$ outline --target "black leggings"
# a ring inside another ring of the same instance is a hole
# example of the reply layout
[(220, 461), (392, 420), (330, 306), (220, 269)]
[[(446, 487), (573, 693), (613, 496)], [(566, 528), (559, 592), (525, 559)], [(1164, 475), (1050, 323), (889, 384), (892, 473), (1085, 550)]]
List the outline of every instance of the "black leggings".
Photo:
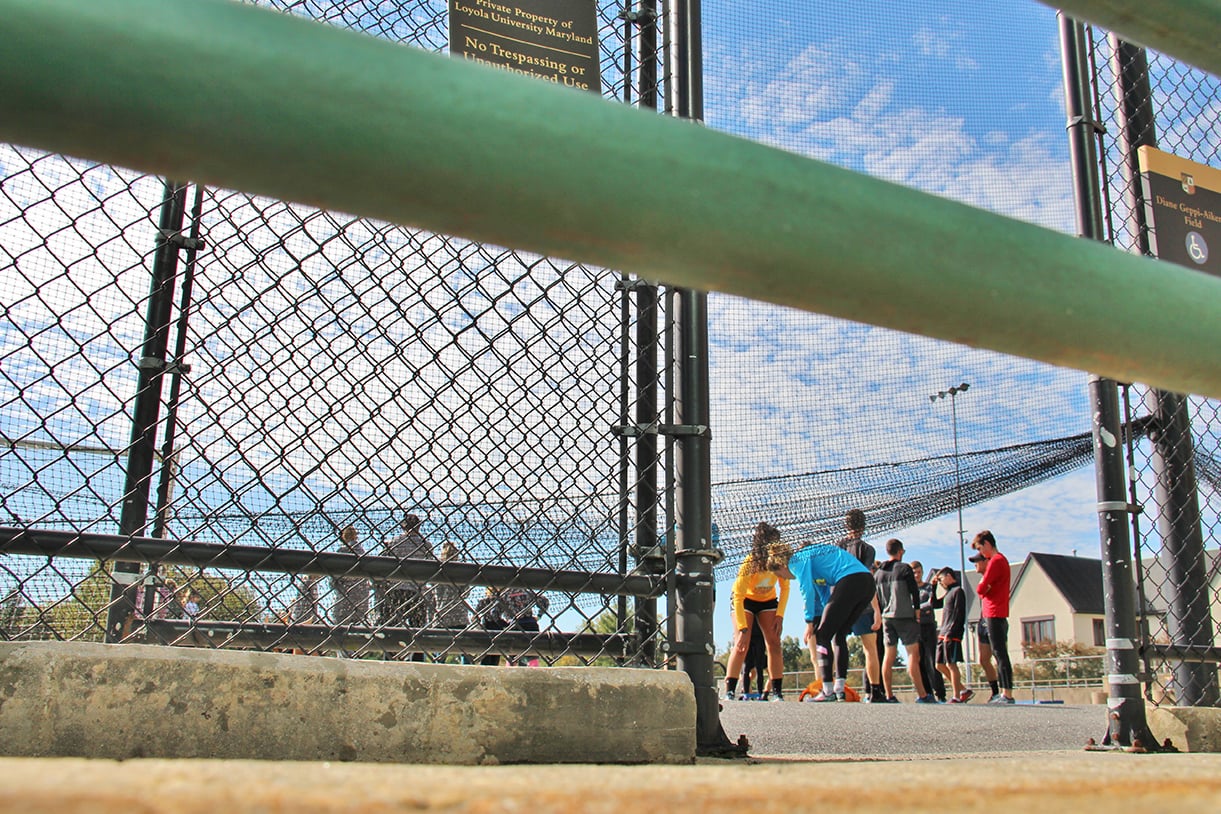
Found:
[(984, 617), (983, 619), (996, 663), (998, 674), (998, 684), (1002, 689), (1013, 690), (1013, 669), (1007, 649), (1008, 618), (1000, 618)]
[(836, 679), (847, 679), (849, 663), (849, 652), (847, 639), (848, 631), (842, 630), (835, 634), (833, 641), (834, 669)]
[[(815, 631), (816, 651), (819, 657), (822, 681), (828, 686), (834, 681), (833, 662), (833, 642), (838, 637), (845, 637), (853, 625), (872, 601), (876, 589), (873, 577), (869, 572), (857, 572), (841, 578), (832, 588), (820, 621)], [(846, 676), (847, 646), (841, 649)]]

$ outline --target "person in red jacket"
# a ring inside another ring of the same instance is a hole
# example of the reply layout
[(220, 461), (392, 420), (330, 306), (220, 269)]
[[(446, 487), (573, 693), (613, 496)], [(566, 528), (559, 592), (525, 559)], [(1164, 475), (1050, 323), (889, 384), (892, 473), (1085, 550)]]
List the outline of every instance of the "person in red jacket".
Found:
[[(1000, 693), (988, 701), (994, 704), (1013, 704), (1013, 669), (1007, 650), (1007, 644), (1011, 573), (1009, 562), (997, 549), (996, 541), (991, 531), (985, 530), (975, 535), (972, 545), (986, 561), (986, 566), (976, 590), (981, 600), (981, 621), (985, 627), (997, 668)], [(972, 562), (977, 561), (976, 557), (971, 557)]]

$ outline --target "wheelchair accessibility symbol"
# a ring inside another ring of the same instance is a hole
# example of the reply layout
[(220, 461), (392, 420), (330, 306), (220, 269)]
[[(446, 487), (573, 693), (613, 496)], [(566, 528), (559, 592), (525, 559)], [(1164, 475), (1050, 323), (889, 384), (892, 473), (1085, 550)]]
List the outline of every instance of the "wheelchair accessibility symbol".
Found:
[(1192, 231), (1186, 235), (1185, 246), (1188, 254), (1192, 261), (1198, 264), (1203, 264), (1208, 260), (1209, 250), (1206, 241), (1198, 232)]

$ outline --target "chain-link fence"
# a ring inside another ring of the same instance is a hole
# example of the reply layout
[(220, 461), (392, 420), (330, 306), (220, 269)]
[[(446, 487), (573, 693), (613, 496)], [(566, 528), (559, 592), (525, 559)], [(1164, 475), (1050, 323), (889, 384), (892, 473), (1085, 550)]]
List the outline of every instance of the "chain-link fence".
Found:
[[(1128, 439), (1130, 493), (1142, 626), (1146, 697), (1157, 703), (1216, 704), (1221, 614), (1221, 439), (1221, 406), (1214, 400), (1163, 392), (1136, 385), (1122, 387), (1127, 426), (1135, 428)], [(1150, 185), (1143, 183), (1138, 149), (1152, 147), (1199, 164), (1216, 164), (1219, 146), (1205, 126), (1221, 95), (1221, 82), (1215, 77), (1097, 30), (1091, 32), (1091, 61), (1094, 73), (1108, 239), (1129, 251), (1175, 259), (1178, 253), (1169, 245), (1173, 224), (1163, 222), (1160, 244)], [(1201, 364), (1213, 364), (1210, 351), (1201, 349)]]
[[(661, 663), (657, 642), (673, 641), (674, 515), (671, 294), (617, 274), (224, 190), (197, 187), (6, 145), (0, 148), (0, 469), (4, 513), (0, 561), (0, 635), (10, 638), (102, 639), (366, 654), (428, 653), (445, 658), (523, 657)], [(714, 544), (728, 553), (720, 576), (731, 576), (759, 519), (774, 521), (792, 538), (832, 538), (847, 507), (865, 507), (879, 535), (1067, 473), (1089, 461), (1088, 410), (1079, 373), (724, 297), (711, 298)], [(706, 3), (710, 125), (1055, 228), (1067, 228), (1067, 163), (1058, 159), (1063, 116), (1033, 122), (1021, 96), (1053, 93), (1020, 71), (1040, 62), (1043, 45), (1011, 48), (980, 85), (958, 73), (981, 65), (958, 47), (976, 15), (1006, 15), (1004, 25), (1029, 25), (1030, 10), (949, 3), (962, 25), (942, 40), (911, 11), (880, 24), (844, 3), (777, 3), (766, 27), (733, 5)], [(1148, 396), (1134, 388), (1129, 426), (1157, 427), (1133, 439), (1135, 521), (1152, 641), (1171, 647), (1216, 645), (1219, 409), (1213, 401)], [(603, 94), (633, 105), (658, 106), (653, 6), (597, 5)], [(425, 49), (447, 47), (446, 2), (281, 2), (264, 5)], [(1156, 57), (1149, 72), (1162, 147), (1205, 163), (1214, 157), (1200, 114), (1216, 101), (1215, 79)], [(1097, 34), (1094, 59), (1111, 240), (1144, 251), (1134, 213), (1108, 41)], [(927, 394), (968, 379), (974, 386), (961, 406), (964, 453), (947, 455), (951, 435)], [(953, 105), (921, 110), (915, 60), (953, 66)], [(1166, 486), (1165, 462), (1193, 449), (1199, 521)], [(892, 72), (872, 85), (849, 38), (866, 39)], [(1198, 686), (1199, 669), (1159, 660), (1149, 672)], [(998, 130), (998, 109), (1024, 129)], [(994, 153), (972, 153), (971, 144), (999, 145)]]
[[(653, 531), (647, 576), (628, 576), (639, 562), (635, 524), (649, 521), (633, 470), (640, 437), (627, 430), (638, 390), (658, 403), (656, 316), (639, 344), (634, 286), (615, 273), (225, 190), (180, 184), (9, 145), (0, 148), (0, 265), (4, 271), (0, 356), (4, 553), (0, 560), (0, 637), (107, 640), (365, 654), (430, 654), (434, 658), (653, 661), (656, 599), (665, 586), (663, 547)], [(276, 2), (263, 5), (418, 47), (441, 50), (448, 44), (447, 2)], [(630, 103), (655, 104), (658, 80), (640, 30), (654, 21), (605, 2), (597, 7), (603, 93)], [(643, 612), (639, 636), (631, 602)], [(648, 481), (656, 507), (656, 471)]]

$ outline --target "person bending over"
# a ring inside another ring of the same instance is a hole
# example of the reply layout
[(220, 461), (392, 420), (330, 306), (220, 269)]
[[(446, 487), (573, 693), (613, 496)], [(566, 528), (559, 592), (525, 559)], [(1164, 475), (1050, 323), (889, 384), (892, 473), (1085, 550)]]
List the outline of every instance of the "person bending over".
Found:
[[(768, 669), (771, 685), (769, 701), (783, 701), (783, 660), (780, 637), (790, 581), (770, 569), (770, 561), (774, 553), (791, 553), (791, 548), (780, 541), (780, 533), (776, 528), (765, 522), (760, 522), (754, 531), (751, 550), (742, 564), (732, 589), (731, 604), (735, 635), (726, 670), (725, 699), (735, 700), (738, 680), (749, 649), (751, 630), (756, 618), (765, 640)], [(787, 561), (787, 556), (781, 556), (782, 561)]]
[[(776, 563), (779, 575), (796, 580), (805, 600), (806, 626), (803, 640), (817, 656), (823, 685), (822, 690), (810, 700), (816, 702), (838, 701), (842, 698), (846, 681), (836, 675), (846, 676), (847, 666), (846, 647), (841, 657), (842, 664), (834, 665), (833, 644), (836, 637), (847, 632), (875, 598), (875, 589), (872, 574), (855, 556), (832, 544), (810, 544), (797, 551), (782, 568)], [(813, 613), (820, 588), (828, 591), (825, 605), (817, 618)], [(875, 631), (882, 621), (878, 616), (874, 621)]]

